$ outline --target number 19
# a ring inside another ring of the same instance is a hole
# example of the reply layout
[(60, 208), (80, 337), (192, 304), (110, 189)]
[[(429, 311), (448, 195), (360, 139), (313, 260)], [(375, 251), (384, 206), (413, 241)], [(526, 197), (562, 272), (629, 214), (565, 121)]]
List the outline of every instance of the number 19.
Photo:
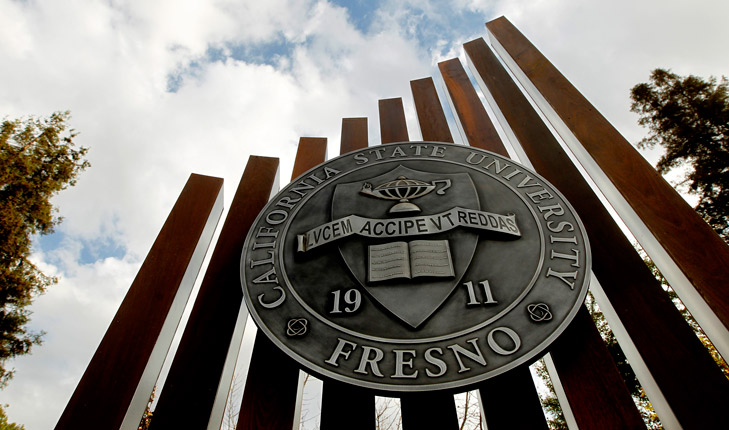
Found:
[[(356, 311), (360, 307), (361, 303), (361, 293), (356, 289), (348, 289), (344, 295), (344, 301), (346, 305), (350, 305), (344, 307), (344, 312), (351, 313)], [(337, 290), (332, 292), (334, 296), (333, 307), (332, 311), (329, 313), (336, 314), (343, 313), (340, 308), (341, 300), (341, 290)]]

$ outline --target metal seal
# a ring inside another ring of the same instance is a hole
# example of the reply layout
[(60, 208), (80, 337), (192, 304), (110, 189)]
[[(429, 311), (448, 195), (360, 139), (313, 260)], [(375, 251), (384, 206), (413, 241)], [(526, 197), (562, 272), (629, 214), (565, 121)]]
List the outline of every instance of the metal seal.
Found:
[(358, 150), (325, 162), (293, 181), (269, 202), (251, 227), (243, 251), (240, 270), (245, 301), (256, 323), (277, 346), (313, 373), (361, 386), (388, 391), (422, 391), (465, 387), (538, 359), (575, 316), (587, 293), (590, 270), (590, 253), (585, 229), (571, 206), (557, 190), (535, 172), (505, 157), (471, 147), (435, 142), (403, 142)]

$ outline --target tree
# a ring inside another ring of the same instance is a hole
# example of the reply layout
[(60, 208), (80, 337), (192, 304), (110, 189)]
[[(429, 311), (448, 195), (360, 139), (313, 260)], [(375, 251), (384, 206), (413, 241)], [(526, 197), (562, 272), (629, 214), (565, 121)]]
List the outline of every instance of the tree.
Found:
[(0, 388), (6, 385), (14, 372), (5, 368), (6, 361), (10, 358), (29, 353), (32, 346), (40, 343), (42, 334), (29, 331), (26, 325), (30, 316), (28, 307), (34, 299), (57, 280), (45, 275), (29, 260), (33, 234), (49, 234), (61, 220), (56, 214), (50, 199), (60, 191), (75, 184), (76, 175), (90, 164), (83, 158), (88, 149), (81, 147), (76, 149), (73, 140), (77, 134), (72, 130), (66, 131), (69, 112), (58, 112), (43, 120), (33, 117), (25, 119), (3, 120), (0, 130)]
[(15, 423), (10, 422), (5, 410), (9, 405), (0, 405), (0, 430), (25, 430), (25, 427), (23, 425), (19, 425)]
[(642, 148), (650, 148), (658, 144), (666, 150), (656, 166), (660, 174), (664, 174), (678, 167), (689, 167), (689, 171), (679, 185), (687, 185), (689, 193), (698, 195), (699, 201), (695, 208), (723, 239), (729, 241), (729, 84), (724, 76), (719, 82), (713, 76), (707, 80), (694, 76), (683, 77), (663, 69), (654, 69), (651, 74), (649, 82), (636, 85), (631, 89), (632, 111), (640, 115), (639, 124), (648, 128), (651, 133), (638, 144)]
[(547, 420), (548, 429), (553, 430), (569, 430), (564, 416), (563, 411), (556, 394), (556, 391), (543, 359), (541, 359), (533, 365), (536, 373), (542, 380), (546, 387), (546, 391), (539, 390), (538, 392), (543, 408), (546, 412), (545, 417)]
[(480, 400), (478, 391), (475, 390), (457, 394), (455, 398), (457, 413), (460, 424), (459, 425), (459, 430), (483, 430), (484, 426), (484, 418), (481, 413)]

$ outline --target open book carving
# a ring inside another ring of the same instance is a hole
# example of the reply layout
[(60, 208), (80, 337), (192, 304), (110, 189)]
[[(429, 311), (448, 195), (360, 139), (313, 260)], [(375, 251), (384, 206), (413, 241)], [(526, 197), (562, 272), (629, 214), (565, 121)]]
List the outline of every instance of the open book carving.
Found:
[(409, 279), (417, 277), (455, 277), (448, 240), (416, 240), (408, 243), (404, 242), (394, 242), (369, 246), (369, 259), (368, 282), (376, 282), (398, 278), (404, 278)]

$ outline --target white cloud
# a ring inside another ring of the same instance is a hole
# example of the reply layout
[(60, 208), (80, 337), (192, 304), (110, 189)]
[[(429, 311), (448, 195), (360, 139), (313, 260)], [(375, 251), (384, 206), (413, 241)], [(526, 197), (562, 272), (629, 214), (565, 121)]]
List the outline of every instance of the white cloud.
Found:
[(699, 0), (690, 4), (680, 1), (630, 1), (598, 2), (503, 0), (498, 3), (496, 15), (506, 15), (594, 105), (632, 142), (637, 142), (646, 132), (637, 125), (637, 115), (630, 113), (629, 89), (637, 83), (647, 81), (651, 69), (658, 67), (672, 68), (676, 73), (706, 76), (727, 74), (729, 70), (729, 59), (720, 53), (725, 51), (724, 42), (729, 39), (729, 31), (724, 18), (729, 12), (729, 3), (711, 0)]
[[(17, 376), (2, 393), (2, 401), (11, 404), (9, 411), (12, 420), (22, 422), (29, 429), (51, 428), (60, 416), (81, 375), (104, 334), (139, 267), (139, 262), (126, 259), (107, 258), (91, 264), (78, 264), (80, 245), (69, 240), (51, 256), (37, 255), (33, 257), (45, 273), (59, 277), (59, 283), (50, 288), (47, 293), (36, 300), (33, 306), (33, 326), (45, 331), (44, 344), (34, 347), (32, 354), (10, 363), (18, 372)], [(61, 261), (66, 269), (63, 273), (57, 266), (43, 262), (47, 259)]]

